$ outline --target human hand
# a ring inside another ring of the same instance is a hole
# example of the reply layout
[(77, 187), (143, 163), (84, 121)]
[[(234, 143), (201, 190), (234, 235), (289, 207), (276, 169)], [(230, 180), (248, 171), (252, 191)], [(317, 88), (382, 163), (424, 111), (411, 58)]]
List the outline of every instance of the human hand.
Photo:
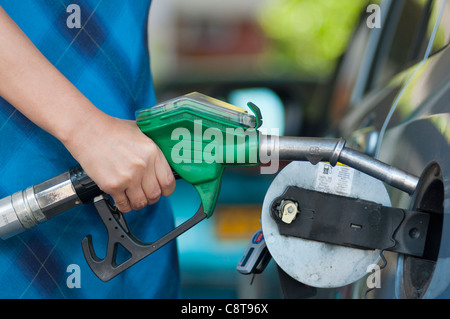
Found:
[(134, 121), (122, 120), (105, 115), (94, 123), (90, 121), (67, 141), (65, 145), (82, 167), (90, 178), (94, 180), (101, 190), (110, 195), (113, 199), (117, 208), (124, 213), (134, 210), (138, 210), (155, 203), (163, 196), (169, 196), (175, 190), (175, 179), (171, 169), (159, 147), (148, 137), (142, 133)]

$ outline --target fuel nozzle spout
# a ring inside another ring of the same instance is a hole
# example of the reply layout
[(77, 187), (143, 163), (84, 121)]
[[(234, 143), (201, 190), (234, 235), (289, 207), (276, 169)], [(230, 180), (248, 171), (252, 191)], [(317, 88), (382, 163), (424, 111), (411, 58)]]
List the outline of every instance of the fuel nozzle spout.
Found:
[(345, 147), (345, 139), (341, 139), (298, 137), (273, 136), (260, 134), (259, 141), (259, 151), (261, 163), (262, 162), (277, 158), (281, 161), (308, 161), (315, 165), (321, 161), (328, 161), (333, 167), (339, 162), (380, 180), (392, 186), (410, 194), (414, 193), (418, 184), (419, 178), (367, 155), (352, 149)]

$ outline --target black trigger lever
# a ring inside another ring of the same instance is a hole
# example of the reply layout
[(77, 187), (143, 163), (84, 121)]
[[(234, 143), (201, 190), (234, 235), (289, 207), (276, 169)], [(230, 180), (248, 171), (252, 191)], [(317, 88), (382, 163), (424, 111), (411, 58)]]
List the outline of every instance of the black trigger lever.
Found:
[[(143, 242), (137, 238), (130, 232), (123, 214), (115, 208), (104, 194), (94, 199), (94, 204), (108, 232), (108, 239), (106, 256), (103, 260), (97, 256), (94, 250), (91, 235), (87, 235), (82, 242), (83, 252), (87, 262), (93, 272), (103, 281), (108, 281), (151, 254), (206, 218), (202, 204), (194, 216), (159, 239), (152, 243), (147, 243)], [(119, 245), (129, 252), (130, 257), (121, 263), (117, 263), (116, 258)]]

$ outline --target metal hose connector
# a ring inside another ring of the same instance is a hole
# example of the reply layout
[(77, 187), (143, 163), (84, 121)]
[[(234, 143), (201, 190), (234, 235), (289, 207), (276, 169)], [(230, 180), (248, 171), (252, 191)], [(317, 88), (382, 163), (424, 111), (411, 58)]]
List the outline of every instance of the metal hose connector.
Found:
[(16, 235), (26, 230), (30, 229), (71, 208), (81, 204), (81, 202), (72, 184), (69, 171), (44, 182), (15, 193), (0, 200), (0, 238), (4, 240)]

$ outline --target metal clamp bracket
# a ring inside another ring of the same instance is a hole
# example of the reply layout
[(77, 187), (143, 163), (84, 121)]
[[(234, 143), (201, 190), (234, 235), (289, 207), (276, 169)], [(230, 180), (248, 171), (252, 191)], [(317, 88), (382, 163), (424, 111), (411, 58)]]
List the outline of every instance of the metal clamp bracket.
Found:
[[(286, 189), (284, 194), (274, 200), (271, 206), (271, 213), (277, 224), (281, 235), (296, 237), (354, 248), (369, 250), (382, 249), (419, 257), (423, 257), (429, 221), (429, 214), (425, 213), (383, 206), (372, 202), (309, 190), (291, 186)], [(298, 210), (296, 216), (283, 220), (283, 214), (293, 214), (292, 209), (286, 210), (286, 201), (297, 204)]]

